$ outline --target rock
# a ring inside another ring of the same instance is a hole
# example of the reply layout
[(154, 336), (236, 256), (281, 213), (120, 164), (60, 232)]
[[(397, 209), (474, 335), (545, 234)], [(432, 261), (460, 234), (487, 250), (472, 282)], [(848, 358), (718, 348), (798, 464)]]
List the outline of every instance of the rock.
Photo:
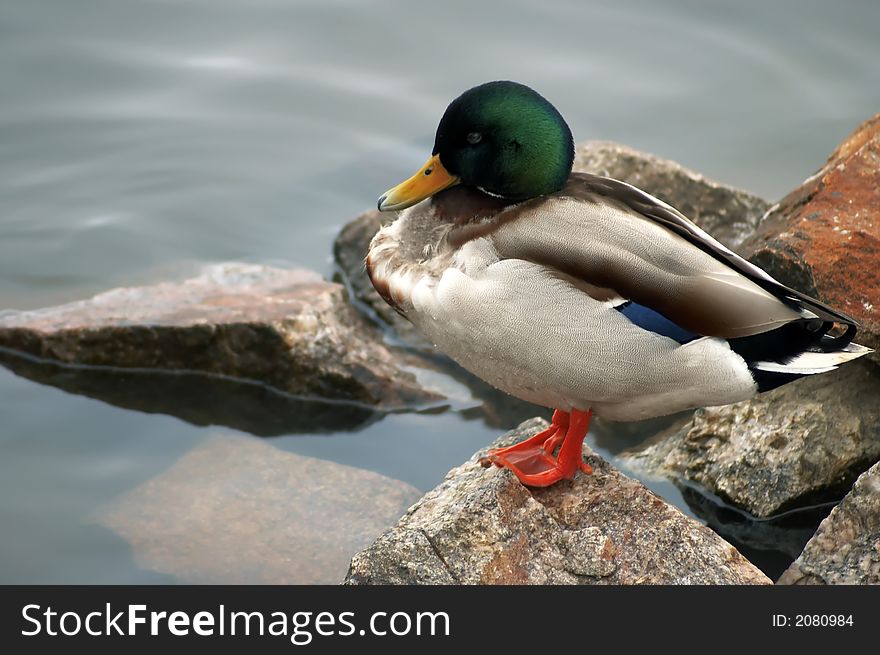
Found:
[[(672, 584), (766, 584), (770, 580), (712, 531), (684, 515), (636, 481), (624, 476), (587, 447), (585, 451), (595, 472), (543, 489), (526, 489), (509, 471), (482, 467), (478, 461), (485, 449), (448, 474), (445, 481), (418, 501), (395, 526), (382, 534), (376, 542), (353, 558), (345, 584), (620, 584), (643, 583)], [(495, 442), (494, 446), (517, 442), (547, 425), (542, 419), (532, 419)]]
[(589, 141), (577, 146), (573, 170), (609, 176), (631, 184), (670, 204), (730, 248), (737, 249), (744, 239), (752, 233), (769, 206), (765, 200), (741, 190), (715, 182), (677, 163), (612, 142)]
[(396, 356), (383, 344), (380, 333), (352, 308), (341, 285), (323, 281), (313, 272), (240, 264), (224, 264), (208, 268), (201, 276), (181, 282), (111, 290), (84, 301), (39, 310), (6, 314), (0, 318), (0, 346), (43, 359), (86, 366), (198, 372), (255, 381), (298, 396), (349, 401), (381, 408), (397, 408), (439, 399), (438, 395), (422, 387)]
[[(786, 284), (817, 297), (858, 320), (863, 326), (856, 341), (870, 347), (880, 349), (880, 244), (880, 113), (858, 127), (831, 155), (822, 169), (785, 197), (764, 218), (755, 234), (744, 243), (744, 250), (752, 261)], [(873, 358), (880, 362), (880, 353), (874, 353)]]
[(801, 554), (779, 580), (778, 584), (880, 584), (880, 462), (860, 476), (850, 492), (822, 523)]
[(393, 523), (420, 494), (414, 487), (376, 473), (281, 451), (267, 442), (248, 437), (211, 436), (169, 469), (125, 495), (97, 515), (95, 520), (131, 543), (136, 563), (143, 568), (175, 576), (182, 583), (241, 584), (336, 584), (343, 578), (352, 554), (370, 543), (384, 528)]
[(657, 441), (623, 456), (633, 467), (654, 474), (668, 475), (697, 483), (722, 499), (759, 517), (769, 517), (788, 510), (842, 497), (859, 474), (880, 458), (880, 378), (873, 363), (859, 361), (847, 364), (836, 371), (802, 379), (737, 404), (698, 410), (690, 423), (671, 436), (661, 436)]
[[(692, 423), (671, 437), (630, 454), (635, 466), (700, 484), (718, 497), (761, 518), (824, 501), (839, 500), (860, 473), (880, 457), (880, 372), (869, 362), (861, 361), (844, 366), (838, 371), (795, 382), (740, 404), (697, 412)], [(739, 251), (786, 284), (817, 297), (850, 314), (863, 324), (856, 341), (877, 348), (880, 344), (880, 268), (876, 267), (880, 248), (880, 124), (880, 114), (863, 124), (833, 153), (823, 168), (768, 211), (754, 234), (744, 241)]]
[[(716, 183), (674, 162), (615, 143), (590, 140), (577, 146), (573, 170), (611, 176), (634, 185), (671, 204), (726, 245), (735, 249), (752, 232), (769, 205), (765, 200), (737, 189)], [(425, 343), (413, 326), (387, 305), (373, 288), (366, 274), (364, 261), (370, 241), (384, 222), (393, 220), (393, 216), (373, 210), (361, 215), (345, 226), (334, 242), (334, 256), (355, 297), (369, 307), (381, 320), (390, 325), (409, 342), (421, 345)]]
[(691, 513), (738, 550), (743, 556), (760, 569), (772, 580), (778, 579), (791, 563), (803, 550), (806, 544), (816, 531), (819, 525), (832, 509), (833, 504), (822, 504), (788, 512), (770, 519), (758, 519), (748, 513), (725, 504), (716, 497), (702, 493), (695, 486), (678, 481), (674, 483)]

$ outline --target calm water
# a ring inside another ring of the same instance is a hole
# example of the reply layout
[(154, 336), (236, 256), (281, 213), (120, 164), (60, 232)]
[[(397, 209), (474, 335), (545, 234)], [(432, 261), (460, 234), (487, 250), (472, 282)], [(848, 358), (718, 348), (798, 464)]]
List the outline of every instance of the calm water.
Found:
[[(78, 299), (111, 287), (180, 277), (208, 263), (230, 260), (305, 266), (330, 275), (332, 237), (341, 226), (425, 160), (437, 121), (449, 100), (465, 88), (489, 79), (510, 78), (530, 84), (556, 103), (579, 139), (612, 139), (672, 158), (718, 179), (775, 199), (813, 172), (852, 127), (880, 109), (880, 3), (867, 2), (601, 2), (442, 3), (267, 0), (5, 0), (0, 12), (0, 309), (27, 309)], [(156, 475), (221, 428), (199, 427), (169, 415), (128, 410), (31, 382), (0, 367), (0, 582), (140, 582), (166, 579), (136, 567), (128, 544), (89, 521), (94, 509)], [(498, 432), (459, 412), (391, 415), (354, 432), (276, 436), (272, 442), (288, 451), (368, 468), (426, 489)], [(662, 494), (684, 505), (671, 485), (659, 485)]]

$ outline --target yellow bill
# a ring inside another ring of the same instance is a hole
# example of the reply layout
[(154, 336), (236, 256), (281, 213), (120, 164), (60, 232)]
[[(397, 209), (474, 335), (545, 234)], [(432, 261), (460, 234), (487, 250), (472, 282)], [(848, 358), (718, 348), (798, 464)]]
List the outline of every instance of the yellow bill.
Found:
[(394, 187), (381, 196), (378, 202), (378, 210), (383, 211), (391, 211), (405, 209), (459, 182), (459, 177), (450, 175), (441, 163), (438, 155), (433, 155), (427, 162), (415, 175)]

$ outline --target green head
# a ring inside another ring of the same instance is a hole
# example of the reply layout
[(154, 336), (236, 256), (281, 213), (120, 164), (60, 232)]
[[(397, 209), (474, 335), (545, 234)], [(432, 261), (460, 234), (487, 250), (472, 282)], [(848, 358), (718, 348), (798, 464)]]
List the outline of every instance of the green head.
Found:
[(460, 178), (461, 184), (478, 188), (490, 194), (514, 200), (522, 200), (555, 192), (563, 187), (570, 174), (574, 155), (574, 146), (570, 129), (556, 108), (542, 96), (527, 86), (509, 81), (496, 81), (483, 84), (466, 91), (449, 105), (438, 127), (433, 150), (449, 173)]
[(409, 179), (390, 190), (379, 199), (379, 210), (400, 210), (455, 184), (476, 188), (491, 195), (518, 201), (553, 193), (564, 186), (570, 174), (574, 156), (574, 145), (570, 129), (558, 111), (543, 97), (527, 86), (509, 81), (494, 81), (471, 88), (449, 104), (438, 126), (432, 156), (422, 169)]

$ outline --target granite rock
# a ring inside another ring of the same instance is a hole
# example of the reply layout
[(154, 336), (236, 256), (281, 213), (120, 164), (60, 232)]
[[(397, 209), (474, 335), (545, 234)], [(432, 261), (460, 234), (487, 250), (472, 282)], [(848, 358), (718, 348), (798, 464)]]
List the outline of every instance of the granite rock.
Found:
[[(586, 447), (584, 452), (595, 472), (591, 475), (581, 474), (545, 489), (527, 489), (508, 471), (480, 465), (485, 449), (447, 475), (445, 481), (418, 501), (396, 525), (353, 558), (346, 584), (765, 584), (770, 580), (710, 529), (691, 519), (634, 480), (626, 477)], [(540, 419), (531, 419), (497, 441), (494, 446), (520, 441), (548, 424)]]
[(880, 584), (880, 462), (860, 476), (850, 492), (822, 523), (802, 553), (779, 579), (778, 584)]
[(725, 501), (758, 517), (769, 517), (788, 510), (842, 497), (859, 474), (880, 458), (880, 376), (874, 363), (860, 361), (847, 364), (836, 371), (802, 379), (737, 404), (698, 410), (691, 421), (675, 433), (661, 435), (651, 443), (622, 455), (632, 466), (649, 473), (683, 479), (700, 485)]
[(41, 310), (7, 313), (0, 317), (0, 346), (44, 360), (79, 366), (194, 372), (256, 381), (292, 395), (346, 401), (381, 408), (397, 408), (434, 401), (440, 396), (422, 387), (403, 361), (384, 344), (380, 332), (352, 308), (342, 285), (326, 282), (312, 272), (242, 264), (223, 264), (208, 268), (200, 276), (181, 282), (168, 282), (151, 286), (115, 289), (86, 300)]

